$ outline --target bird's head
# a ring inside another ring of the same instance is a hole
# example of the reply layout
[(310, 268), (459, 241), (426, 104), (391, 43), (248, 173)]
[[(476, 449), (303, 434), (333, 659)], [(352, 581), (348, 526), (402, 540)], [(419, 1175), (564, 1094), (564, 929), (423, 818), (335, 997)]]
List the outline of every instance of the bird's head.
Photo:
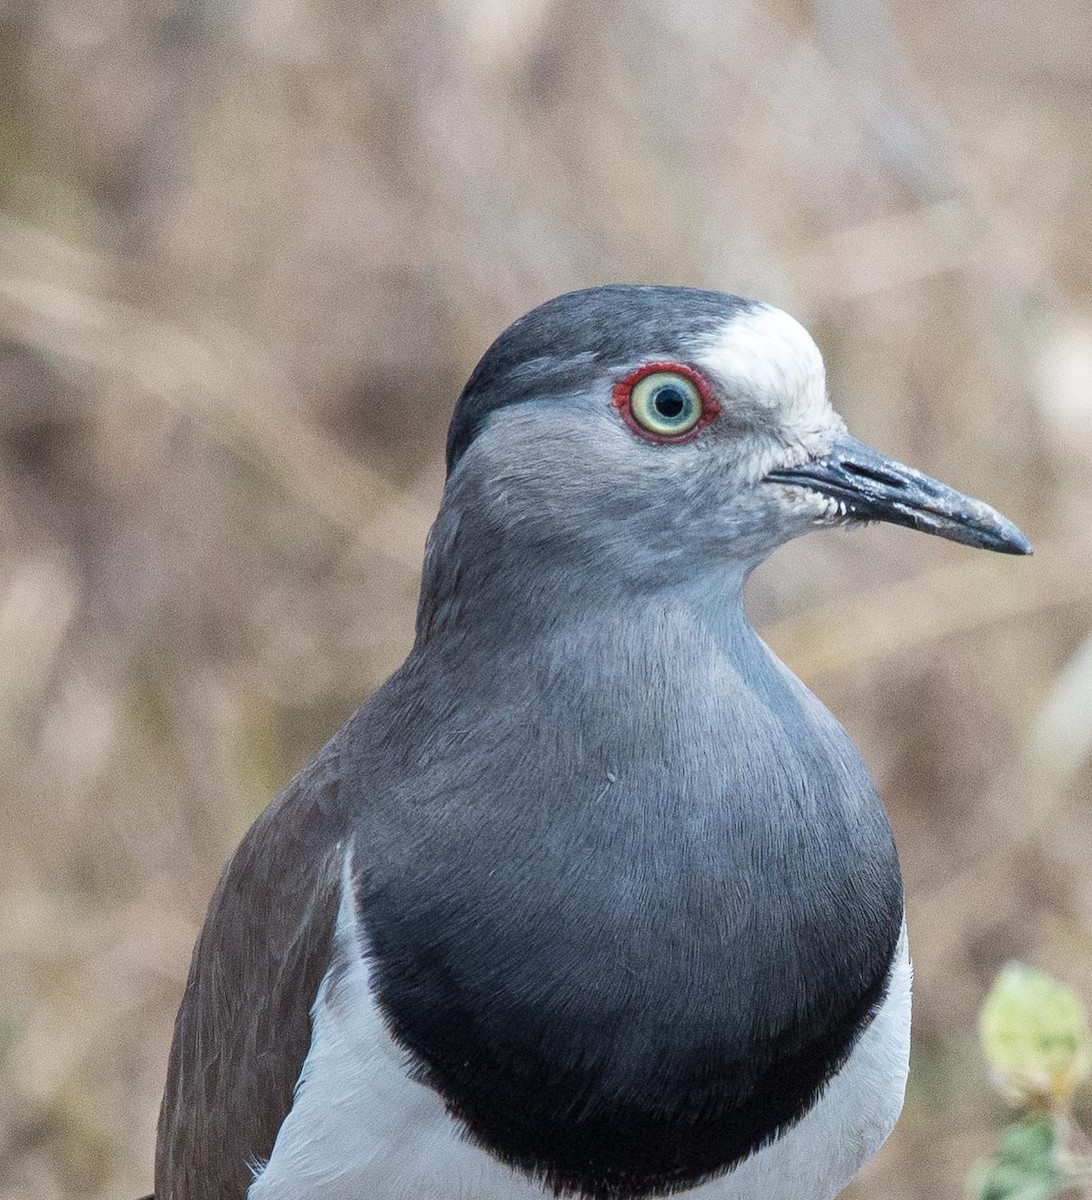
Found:
[(744, 574), (778, 545), (814, 528), (877, 520), (901, 524), (974, 546), (1018, 554), (1031, 551), (1020, 530), (992, 509), (850, 438), (827, 396), (823, 360), (812, 338), (790, 315), (769, 306), (716, 292), (676, 287), (610, 286), (563, 294), (510, 325), (484, 355), (459, 400), (448, 438), (449, 499), (476, 507), (491, 540), (558, 564), (558, 555), (589, 571), (625, 575), (637, 585), (729, 566)]

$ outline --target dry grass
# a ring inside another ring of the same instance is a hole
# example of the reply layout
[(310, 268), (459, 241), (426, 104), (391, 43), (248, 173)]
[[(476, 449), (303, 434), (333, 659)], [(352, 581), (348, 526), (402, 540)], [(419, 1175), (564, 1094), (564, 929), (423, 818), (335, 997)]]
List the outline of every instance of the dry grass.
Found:
[(951, 1197), (1000, 1122), (973, 1045), (973, 1015), (994, 969), (1017, 954), (1092, 992), (1092, 542), (1087, 515), (1092, 454), (1092, 9), (1076, 0), (882, 4), (880, 0), (671, 0), (623, 5), (581, 0), (405, 0), (397, 4), (250, 0), (235, 6), (19, 1), (0, 6), (0, 882), (0, 1197), (132, 1197), (149, 1184), (154, 1120), (171, 1023), (202, 910), (224, 860), (258, 808), (397, 662), (408, 645), (420, 547), (442, 483), (442, 435), (458, 385), (493, 334), (529, 305), (570, 286), (619, 279), (698, 283), (753, 294), (788, 306), (822, 341), (836, 401), (859, 435), (1001, 506), (1040, 547), (1031, 563), (989, 558), (892, 529), (807, 540), (784, 552), (753, 581), (751, 605), (777, 647), (848, 723), (884, 788), (903, 851), (918, 975), (916, 1059), (907, 1113), (888, 1151), (853, 1191), (856, 1198)]

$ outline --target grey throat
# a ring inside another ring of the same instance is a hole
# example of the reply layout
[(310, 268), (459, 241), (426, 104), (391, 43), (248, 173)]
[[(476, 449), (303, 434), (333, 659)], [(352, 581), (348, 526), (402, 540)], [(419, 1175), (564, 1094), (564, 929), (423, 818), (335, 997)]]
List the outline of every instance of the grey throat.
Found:
[(821, 356), (806, 331), (780, 310), (724, 294), (683, 288), (611, 286), (563, 295), (519, 319), (486, 352), (458, 401), (448, 441), (448, 481), (426, 553), (415, 643), (406, 661), (259, 818), (228, 865), (210, 906), (178, 1017), (160, 1120), (155, 1177), (158, 1200), (530, 1200), (561, 1194), (589, 1200), (636, 1200), (680, 1194), (708, 1200), (831, 1200), (886, 1138), (902, 1104), (909, 1040), (910, 984), (899, 865), (884, 808), (845, 729), (764, 645), (746, 620), (740, 596), (747, 573), (781, 543), (814, 529), (885, 520), (1002, 553), (1029, 553), (1024, 535), (995, 511), (851, 439), (828, 400)]

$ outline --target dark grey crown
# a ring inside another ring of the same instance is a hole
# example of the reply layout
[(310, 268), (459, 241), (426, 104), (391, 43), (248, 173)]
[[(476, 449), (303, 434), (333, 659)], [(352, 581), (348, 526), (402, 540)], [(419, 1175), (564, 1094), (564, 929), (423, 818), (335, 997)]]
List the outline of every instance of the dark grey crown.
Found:
[(727, 324), (736, 314), (754, 308), (754, 302), (724, 293), (693, 288), (643, 285), (609, 285), (567, 293), (540, 305), (509, 326), (492, 344), (474, 370), (457, 403), (447, 439), (447, 465), (449, 474), (493, 411), (536, 398), (581, 390), (590, 376), (619, 370), (656, 356), (686, 360), (696, 342)]

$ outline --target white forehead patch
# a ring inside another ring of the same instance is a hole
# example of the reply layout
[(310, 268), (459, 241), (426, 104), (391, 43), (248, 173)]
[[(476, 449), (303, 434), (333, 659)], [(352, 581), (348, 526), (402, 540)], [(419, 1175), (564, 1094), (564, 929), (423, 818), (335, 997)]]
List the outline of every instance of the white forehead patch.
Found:
[(730, 401), (765, 414), (786, 441), (808, 444), (843, 427), (827, 400), (823, 359), (811, 336), (795, 319), (779, 309), (761, 304), (739, 314), (698, 348), (696, 360), (723, 385)]

